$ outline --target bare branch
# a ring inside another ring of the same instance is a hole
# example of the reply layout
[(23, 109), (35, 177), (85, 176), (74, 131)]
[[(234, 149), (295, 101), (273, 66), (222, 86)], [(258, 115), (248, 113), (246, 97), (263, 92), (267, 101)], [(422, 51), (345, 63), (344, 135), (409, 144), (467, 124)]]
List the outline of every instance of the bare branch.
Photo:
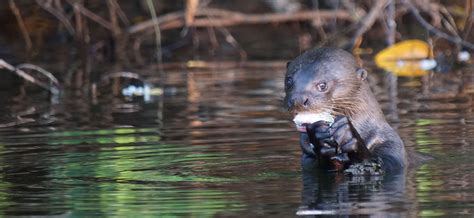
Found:
[[(344, 11), (318, 10), (320, 11), (302, 11), (292, 14), (273, 13), (265, 14), (246, 14), (219, 9), (203, 8), (196, 11), (196, 17), (203, 16), (210, 16), (218, 18), (211, 20), (204, 18), (196, 18), (190, 26), (201, 27), (206, 27), (210, 26), (217, 27), (222, 27), (246, 24), (254, 24), (277, 23), (297, 21), (312, 20), (319, 18), (324, 20), (333, 19), (335, 16), (337, 19), (353, 21), (353, 19), (348, 12)], [(171, 29), (183, 27), (185, 25), (183, 12), (174, 12), (156, 18), (159, 25), (163, 25), (160, 29)], [(132, 34), (140, 32), (153, 27), (153, 20), (148, 20), (133, 26), (128, 29), (128, 32)]]
[[(112, 25), (110, 22), (104, 19), (81, 5), (77, 5), (77, 10), (85, 16), (94, 21), (105, 28), (109, 30), (113, 30)], [(75, 2), (71, 0), (67, 0), (67, 3), (73, 6)], [(38, 1), (40, 0), (36, 0)]]
[(351, 43), (351, 47), (355, 44), (364, 33), (372, 27), (378, 17), (383, 13), (384, 9), (387, 5), (389, 2), (389, 0), (378, 0), (368, 13), (368, 14), (361, 19), (358, 24), (358, 28), (359, 27), (354, 35)]
[(26, 47), (28, 51), (31, 50), (32, 46), (32, 44), (30, 36), (26, 28), (26, 26), (21, 15), (21, 13), (19, 9), (16, 5), (14, 1), (15, 0), (10, 0), (9, 3), (11, 9), (16, 18), (17, 22), (21, 32), (26, 44)]
[(57, 79), (50, 73), (40, 67), (29, 64), (27, 64), (19, 65), (23, 68), (26, 68), (36, 70), (46, 76), (55, 86), (50, 85), (38, 80), (32, 76), (22, 70), (18, 68), (13, 66), (2, 59), (0, 59), (0, 69), (6, 69), (12, 72), (13, 72), (22, 78), (30, 82), (50, 91), (53, 95), (55, 95), (59, 94), (59, 88), (58, 90), (59, 83)]
[(463, 40), (462, 38), (455, 36), (450, 35), (439, 30), (426, 21), (420, 14), (417, 8), (408, 0), (404, 0), (404, 2), (409, 8), (412, 13), (420, 24), (430, 32), (434, 34), (439, 37), (443, 38), (451, 42), (465, 46), (467, 48), (474, 50), (474, 44), (471, 43)]
[(54, 16), (63, 23), (63, 24), (70, 34), (73, 35), (75, 34), (75, 31), (71, 23), (67, 17), (62, 11), (58, 10), (51, 6), (50, 2), (46, 2), (42, 0), (36, 0), (37, 4), (45, 10), (52, 14)]

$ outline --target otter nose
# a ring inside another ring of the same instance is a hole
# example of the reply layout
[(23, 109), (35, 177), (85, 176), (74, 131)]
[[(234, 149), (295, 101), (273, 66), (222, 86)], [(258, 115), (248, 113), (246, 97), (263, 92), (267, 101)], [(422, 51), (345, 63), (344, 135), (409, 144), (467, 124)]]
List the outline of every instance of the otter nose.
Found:
[(308, 97), (307, 96), (303, 96), (299, 95), (301, 96), (296, 96), (289, 99), (288, 103), (288, 107), (290, 108), (295, 107), (309, 107), (310, 105), (310, 101)]
[(303, 103), (304, 108), (305, 107), (309, 106), (309, 100), (310, 99), (306, 98)]

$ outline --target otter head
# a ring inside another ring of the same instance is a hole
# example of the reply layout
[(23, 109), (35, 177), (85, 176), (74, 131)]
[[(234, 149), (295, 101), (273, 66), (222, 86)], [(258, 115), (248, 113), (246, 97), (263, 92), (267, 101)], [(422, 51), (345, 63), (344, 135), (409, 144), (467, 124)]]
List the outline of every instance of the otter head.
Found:
[(353, 56), (349, 53), (341, 49), (333, 48), (320, 48), (308, 51), (298, 57), (287, 65), (287, 70), (285, 78), (285, 104), (291, 114), (296, 115), (299, 113), (319, 113), (328, 112), (334, 115), (340, 114), (350, 116), (350, 112), (357, 106), (358, 95), (366, 77), (367, 73), (364, 69), (358, 68)]

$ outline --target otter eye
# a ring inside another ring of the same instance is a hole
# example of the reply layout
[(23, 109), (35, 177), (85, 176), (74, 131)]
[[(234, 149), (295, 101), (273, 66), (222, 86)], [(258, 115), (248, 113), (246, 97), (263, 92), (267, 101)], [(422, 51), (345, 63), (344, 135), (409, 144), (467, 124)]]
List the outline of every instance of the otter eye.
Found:
[(318, 83), (317, 86), (316, 84), (318, 91), (323, 92), (327, 90), (327, 86), (326, 82), (320, 82), (322, 83)]
[(292, 77), (286, 77), (285, 81), (285, 85), (287, 89), (293, 88), (292, 87), (293, 85), (293, 81)]

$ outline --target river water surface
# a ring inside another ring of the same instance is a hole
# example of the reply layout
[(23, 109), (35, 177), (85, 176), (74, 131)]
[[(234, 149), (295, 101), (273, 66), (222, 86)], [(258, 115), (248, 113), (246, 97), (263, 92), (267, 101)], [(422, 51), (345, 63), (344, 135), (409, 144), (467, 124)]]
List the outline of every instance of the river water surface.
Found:
[(428, 78), (399, 78), (397, 99), (388, 85), (382, 72), (370, 70), (370, 82), (390, 122), (398, 130), (408, 149), (429, 154), (434, 159), (409, 171), (403, 175), (388, 175), (382, 178), (347, 178), (341, 175), (310, 173), (304, 173), (300, 170), (298, 135), (282, 105), (284, 64), (280, 67), (196, 69), (167, 69), (163, 80), (153, 80), (154, 70), (141, 69), (156, 92), (146, 101), (139, 97), (127, 99), (106, 94), (94, 96), (88, 92), (66, 89), (62, 96), (52, 98), (41, 91), (28, 89), (24, 92), (10, 89), (1, 91), (0, 166), (0, 212), (4, 215), (111, 216), (125, 217), (132, 216), (189, 216), (200, 217), (233, 216), (237, 217), (274, 216), (279, 217), (314, 214), (422, 216), (472, 215), (474, 211), (474, 102), (474, 69), (468, 68), (447, 74), (435, 74)]

